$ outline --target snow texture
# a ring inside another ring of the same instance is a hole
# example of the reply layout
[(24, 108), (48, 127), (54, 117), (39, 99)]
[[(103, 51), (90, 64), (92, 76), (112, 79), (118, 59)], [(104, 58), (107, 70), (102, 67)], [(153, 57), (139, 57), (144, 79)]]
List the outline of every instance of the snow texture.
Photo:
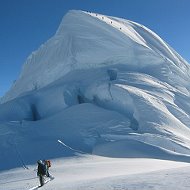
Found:
[[(50, 181), (39, 189), (50, 190), (54, 189), (59, 190), (65, 189), (72, 190), (87, 190), (91, 189), (96, 190), (134, 190), (146, 190), (150, 189), (159, 190), (172, 190), (174, 189), (185, 190), (190, 188), (189, 175), (189, 170), (190, 166), (189, 163), (158, 160), (152, 159), (129, 158), (125, 159), (119, 158), (109, 158), (94, 156), (80, 156), (76, 157), (52, 160), (52, 168), (50, 168), (50, 174), (54, 176), (54, 180)], [(38, 189), (39, 180), (36, 176), (35, 165), (30, 165), (30, 170), (14, 169), (0, 173), (0, 190), (33, 190)], [(49, 180), (47, 177), (45, 181)]]
[[(66, 160), (65, 156), (71, 158), (79, 153), (97, 155), (110, 158), (119, 162), (124, 158), (127, 163), (131, 158), (157, 159), (177, 161), (174, 165), (180, 166), (179, 162), (190, 162), (190, 95), (190, 66), (184, 59), (156, 34), (144, 26), (128, 20), (82, 11), (69, 11), (64, 17), (55, 35), (29, 56), (24, 65), (19, 77), (5, 96), (1, 99), (0, 110), (0, 162), (5, 164), (0, 165), (1, 175), (8, 169), (20, 167), (26, 168), (30, 165), (34, 166), (36, 160), (44, 158)], [(113, 176), (100, 176), (100, 180), (94, 182), (90, 181), (85, 184), (78, 184), (81, 189), (86, 189), (92, 185), (92, 189), (115, 189), (116, 183), (126, 184), (124, 180), (130, 178), (129, 189), (133, 187), (135, 177), (126, 177), (127, 173), (117, 173), (122, 176), (117, 179)], [(148, 175), (138, 176), (139, 184), (148, 178)], [(10, 172), (6, 174), (18, 180), (13, 176), (19, 174), (20, 169), (16, 169), (16, 174)], [(154, 179), (161, 179), (159, 172), (157, 172)], [(142, 185), (142, 189), (150, 188)], [(69, 186), (65, 189), (77, 188)], [(110, 178), (101, 181), (105, 177)], [(12, 188), (6, 186), (7, 190)], [(3, 180), (3, 184), (8, 183)], [(98, 175), (102, 172), (97, 171)], [(56, 181), (51, 183), (55, 185)], [(138, 170), (138, 166), (134, 167)]]

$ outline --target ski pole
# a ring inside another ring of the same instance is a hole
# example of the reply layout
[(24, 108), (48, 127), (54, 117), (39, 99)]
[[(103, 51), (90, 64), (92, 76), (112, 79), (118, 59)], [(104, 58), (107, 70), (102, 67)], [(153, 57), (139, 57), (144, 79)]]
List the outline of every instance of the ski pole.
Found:
[(24, 169), (29, 169), (24, 162), (24, 161), (19, 151), (18, 150), (18, 149), (17, 147), (15, 143), (14, 146), (15, 144), (15, 149), (19, 159), (20, 160), (22, 165)]

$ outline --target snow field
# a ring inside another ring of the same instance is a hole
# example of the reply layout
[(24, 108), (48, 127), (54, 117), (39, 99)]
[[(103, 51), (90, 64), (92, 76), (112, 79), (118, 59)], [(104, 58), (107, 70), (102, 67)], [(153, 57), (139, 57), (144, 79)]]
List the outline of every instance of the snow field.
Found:
[[(127, 158), (129, 159), (110, 158), (95, 156), (77, 156), (77, 157), (57, 159), (52, 161), (52, 167), (49, 172), (56, 178), (52, 181), (51, 181), (41, 188), (46, 190), (55, 189), (57, 190), (62, 189), (67, 189), (71, 190), (78, 189), (107, 189), (105, 188), (114, 189), (145, 189), (150, 186), (155, 180), (157, 183), (153, 189), (157, 189), (165, 187), (166, 183), (169, 184), (169, 187), (182, 187), (178, 189), (184, 189), (183, 186), (184, 185), (190, 186), (186, 181), (187, 180), (186, 175), (189, 169), (189, 164), (187, 163), (160, 160), (139, 158), (133, 159)], [(0, 190), (13, 190), (11, 189), (18, 190), (35, 189), (39, 182), (36, 176), (35, 165), (29, 165), (30, 170), (26, 170), (19, 168), (0, 173)], [(185, 184), (178, 183), (180, 180), (185, 181)], [(159, 180), (164, 178), (168, 177), (164, 182)], [(173, 173), (176, 180), (173, 180), (172, 177)], [(177, 179), (178, 176), (181, 179)]]
[(20, 76), (6, 95), (1, 99), (0, 110), (0, 163), (4, 163), (0, 167), (0, 190), (8, 190), (37, 189), (38, 181), (36, 177), (35, 164), (38, 159), (51, 159), (53, 163), (51, 171), (56, 178), (40, 189), (83, 189), (146, 189), (188, 189), (190, 185), (187, 179), (189, 169), (190, 155), (190, 102), (190, 76), (188, 63), (157, 35), (146, 27), (128, 20), (82, 11), (70, 11), (64, 17), (55, 35), (29, 56), (24, 65)]

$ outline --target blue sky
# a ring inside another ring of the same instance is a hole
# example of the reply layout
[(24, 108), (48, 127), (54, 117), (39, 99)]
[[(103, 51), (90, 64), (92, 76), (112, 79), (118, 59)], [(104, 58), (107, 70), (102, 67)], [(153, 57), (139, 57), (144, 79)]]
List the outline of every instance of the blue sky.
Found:
[(190, 63), (190, 21), (189, 23), (190, 15), (190, 0), (0, 0), (0, 97), (8, 90), (15, 79), (17, 79), (23, 64), (29, 54), (37, 48), (54, 34), (60, 23), (62, 18), (68, 10), (75, 9), (85, 10), (128, 19), (142, 24), (154, 31), (160, 36)]

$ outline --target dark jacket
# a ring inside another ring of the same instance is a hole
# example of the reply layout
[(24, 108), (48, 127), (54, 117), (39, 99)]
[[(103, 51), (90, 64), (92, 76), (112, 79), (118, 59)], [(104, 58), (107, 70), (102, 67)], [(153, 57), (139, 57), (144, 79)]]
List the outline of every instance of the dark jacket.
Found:
[(38, 177), (40, 175), (46, 175), (46, 168), (45, 164), (41, 163), (38, 163), (38, 168), (37, 173)]

